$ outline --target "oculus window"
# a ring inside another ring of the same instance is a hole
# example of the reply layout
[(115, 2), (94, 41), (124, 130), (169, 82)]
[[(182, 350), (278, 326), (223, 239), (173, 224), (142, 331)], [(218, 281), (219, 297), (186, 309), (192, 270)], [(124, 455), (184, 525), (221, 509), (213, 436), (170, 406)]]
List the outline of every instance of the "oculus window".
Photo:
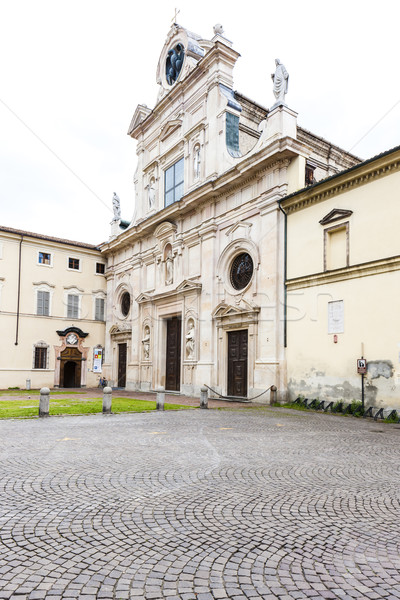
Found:
[(178, 201), (182, 198), (183, 194), (184, 182), (184, 159), (182, 158), (165, 171), (165, 206), (168, 206)]
[(129, 313), (131, 300), (129, 292), (125, 292), (122, 294), (121, 301), (121, 309), (122, 315), (126, 317)]
[(253, 265), (253, 261), (251, 257), (248, 253), (241, 253), (235, 257), (232, 263), (230, 273), (230, 280), (232, 287), (236, 290), (240, 290), (245, 288), (249, 283), (252, 277), (254, 268)]

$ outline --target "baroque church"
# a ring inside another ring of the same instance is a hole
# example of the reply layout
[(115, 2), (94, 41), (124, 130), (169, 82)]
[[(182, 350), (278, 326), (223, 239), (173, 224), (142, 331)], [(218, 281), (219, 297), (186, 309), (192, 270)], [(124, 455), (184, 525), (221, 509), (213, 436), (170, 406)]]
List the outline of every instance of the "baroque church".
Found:
[(107, 261), (107, 306), (104, 374), (112, 385), (134, 390), (155, 390), (159, 388), (196, 396), (204, 384), (221, 394), (234, 398), (268, 400), (263, 393), (273, 384), (282, 392), (287, 389), (285, 255), (286, 242), (285, 213), (280, 207), (280, 199), (302, 188), (352, 167), (359, 162), (357, 158), (297, 125), (297, 113), (286, 104), (288, 72), (277, 58), (270, 109), (251, 100), (234, 88), (234, 68), (239, 55), (218, 24), (210, 41), (174, 23), (168, 34), (157, 65), (158, 98), (153, 110), (140, 103), (133, 114), (128, 133), (137, 143), (137, 165), (134, 177), (135, 193), (135, 215), (131, 223), (121, 220), (119, 210), (115, 211), (111, 238), (100, 248)]

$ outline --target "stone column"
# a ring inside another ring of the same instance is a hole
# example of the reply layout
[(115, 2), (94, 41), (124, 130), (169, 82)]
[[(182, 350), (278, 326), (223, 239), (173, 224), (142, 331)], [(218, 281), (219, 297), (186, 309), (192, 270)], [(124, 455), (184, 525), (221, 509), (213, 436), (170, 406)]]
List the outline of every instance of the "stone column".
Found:
[(50, 389), (46, 387), (44, 387), (40, 389), (39, 411), (39, 417), (45, 417), (49, 416)]
[(165, 398), (165, 391), (163, 387), (159, 387), (157, 392), (156, 405), (157, 410), (161, 410), (162, 411), (164, 410)]
[(111, 414), (112, 400), (112, 388), (110, 387), (105, 387), (103, 390), (103, 405), (102, 410), (103, 414)]
[(208, 391), (207, 387), (203, 386), (201, 387), (200, 396), (200, 408), (203, 409), (208, 409)]

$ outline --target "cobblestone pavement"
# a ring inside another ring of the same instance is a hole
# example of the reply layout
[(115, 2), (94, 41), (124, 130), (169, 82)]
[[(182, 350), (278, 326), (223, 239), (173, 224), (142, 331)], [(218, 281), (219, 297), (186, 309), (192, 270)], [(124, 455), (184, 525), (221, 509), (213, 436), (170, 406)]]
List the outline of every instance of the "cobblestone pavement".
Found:
[(400, 427), (336, 416), (296, 412), (285, 409), (238, 409), (192, 411), (1, 421), (0, 546), (0, 598), (20, 600), (48, 599), (167, 599), (171, 600), (274, 599), (400, 599), (399, 512)]

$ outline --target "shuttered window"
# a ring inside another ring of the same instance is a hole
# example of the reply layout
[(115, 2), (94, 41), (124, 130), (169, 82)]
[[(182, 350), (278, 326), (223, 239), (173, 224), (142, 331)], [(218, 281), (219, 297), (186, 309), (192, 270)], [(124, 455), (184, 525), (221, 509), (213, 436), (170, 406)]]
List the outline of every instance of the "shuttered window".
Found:
[(102, 298), (96, 298), (95, 301), (95, 320), (102, 321), (104, 321), (104, 299)]
[(49, 316), (49, 307), (50, 293), (46, 291), (38, 291), (37, 294), (37, 315), (45, 316)]
[(35, 349), (34, 364), (34, 368), (37, 369), (46, 369), (47, 365), (47, 348), (43, 347), (36, 347)]
[(72, 319), (77, 318), (79, 318), (79, 296), (77, 295), (70, 294), (68, 295), (67, 304), (67, 317)]

